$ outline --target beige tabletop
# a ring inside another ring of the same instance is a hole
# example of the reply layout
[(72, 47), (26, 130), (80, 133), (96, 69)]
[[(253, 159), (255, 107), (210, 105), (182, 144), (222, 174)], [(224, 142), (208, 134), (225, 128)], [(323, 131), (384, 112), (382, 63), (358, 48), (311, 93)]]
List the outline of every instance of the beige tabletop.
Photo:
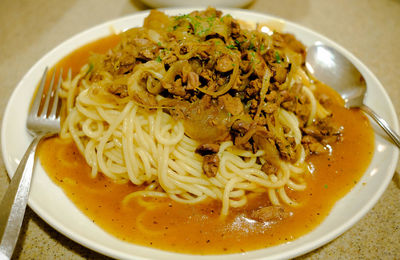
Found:
[[(400, 0), (256, 0), (246, 8), (287, 19), (310, 28), (339, 43), (354, 54), (371, 69), (384, 86), (394, 104), (398, 117), (400, 114)], [(108, 20), (149, 8), (135, 0), (62, 0), (1, 0), (0, 6), (0, 120), (1, 120), (9, 98), (19, 80), (38, 59), (57, 45), (78, 32)], [(400, 169), (399, 164), (392, 181), (375, 207), (352, 228), (330, 243), (300, 258), (305, 259), (400, 259), (400, 182), (398, 173)], [(19, 259), (108, 259), (78, 244), (56, 231), (28, 208), (23, 224), (21, 234), (13, 258)], [(3, 160), (0, 158), (0, 199), (4, 194), (9, 182)]]

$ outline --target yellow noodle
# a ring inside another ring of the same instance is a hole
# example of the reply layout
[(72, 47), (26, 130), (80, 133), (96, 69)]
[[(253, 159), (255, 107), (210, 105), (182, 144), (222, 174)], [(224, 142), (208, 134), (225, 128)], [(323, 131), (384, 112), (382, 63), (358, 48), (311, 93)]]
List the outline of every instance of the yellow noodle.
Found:
[[(171, 53), (167, 53), (162, 57), (179, 59), (172, 65), (163, 61), (152, 60), (136, 64), (130, 73), (115, 79), (110, 73), (103, 71), (98, 72), (99, 79), (91, 81), (86, 76), (90, 71), (89, 65), (85, 65), (75, 77), (68, 76), (62, 85), (61, 95), (66, 114), (59, 137), (66, 139), (72, 139), (92, 170), (90, 175), (94, 178), (100, 172), (117, 182), (130, 182), (136, 185), (143, 185), (145, 189), (128, 194), (121, 203), (126, 206), (131, 199), (148, 209), (153, 209), (154, 203), (142, 198), (149, 197), (167, 198), (181, 203), (194, 204), (205, 201), (208, 197), (221, 202), (221, 217), (228, 216), (230, 208), (243, 207), (254, 194), (265, 193), (273, 205), (287, 204), (294, 207), (300, 205), (287, 195), (285, 187), (297, 191), (304, 190), (306, 186), (303, 176), (306, 170), (306, 153), (301, 143), (302, 137), (299, 120), (294, 113), (280, 107), (273, 114), (274, 120), (266, 117), (268, 129), (281, 138), (295, 138), (295, 158), (290, 162), (277, 158), (274, 164), (278, 169), (275, 174), (268, 174), (262, 170), (263, 164), (267, 162), (266, 151), (260, 150), (254, 152), (238, 148), (230, 141), (221, 142), (218, 153), (219, 166), (215, 176), (209, 177), (203, 173), (203, 157), (194, 152), (200, 144), (186, 135), (183, 122), (175, 119), (161, 108), (144, 102), (145, 96), (139, 96), (149, 89), (156, 92), (157, 86), (153, 88), (153, 82), (173, 83), (178, 72), (182, 72), (189, 63), (188, 58), (199, 58), (199, 52), (225, 42), (220, 39), (214, 39), (204, 45), (189, 37), (185, 45), (188, 49), (187, 54), (181, 54), (178, 45)], [(212, 90), (204, 86), (198, 86), (192, 91), (200, 91), (215, 98), (243, 84), (240, 80), (248, 82), (257, 70), (252, 66), (245, 69), (241, 68), (239, 46), (229, 49), (224, 45), (216, 48), (220, 54), (228, 55), (233, 63), (225, 84)], [(317, 118), (324, 118), (330, 113), (315, 99), (313, 86), (301, 67), (295, 61), (299, 55), (292, 53), (287, 56), (293, 63), (286, 80), (280, 87), (286, 89), (297, 83), (302, 84), (302, 90), (308, 101), (305, 105), (310, 106), (310, 112), (306, 120), (308, 126)], [(265, 73), (260, 75), (261, 87), (254, 121), (262, 118), (269, 94), (275, 87), (270, 79), (274, 75), (266, 66)], [(128, 98), (117, 97), (109, 92), (116, 80), (125, 84), (127, 88)], [(139, 228), (149, 233), (158, 234), (160, 232), (148, 230), (142, 222), (145, 215), (141, 213), (136, 220)], [(158, 32), (154, 31), (148, 33), (150, 39), (162, 42)]]

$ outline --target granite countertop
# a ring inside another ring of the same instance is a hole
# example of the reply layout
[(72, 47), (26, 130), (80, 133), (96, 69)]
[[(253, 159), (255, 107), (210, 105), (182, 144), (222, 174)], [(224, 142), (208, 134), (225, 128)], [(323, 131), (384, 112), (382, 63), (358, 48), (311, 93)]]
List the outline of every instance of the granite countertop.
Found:
[[(346, 48), (366, 64), (382, 83), (394, 104), (398, 116), (400, 116), (400, 80), (400, 0), (394, 0), (265, 0), (256, 0), (246, 8), (281, 17), (308, 27), (328, 37)], [(1, 121), (8, 100), (17, 83), (33, 64), (52, 48), (78, 32), (108, 20), (149, 8), (135, 0), (91, 0), (87, 1), (81, 0), (58, 1), (54, 0), (1, 0), (0, 5), (0, 119)], [(349, 230), (333, 241), (322, 247), (299, 258), (300, 259), (400, 259), (400, 181), (398, 164), (392, 181), (379, 201), (371, 211)], [(13, 258), (18, 259), (106, 259), (108, 258), (85, 248), (59, 233), (47, 224), (28, 207), (21, 233)], [(9, 182), (3, 160), (0, 158), (0, 199), (4, 194)]]

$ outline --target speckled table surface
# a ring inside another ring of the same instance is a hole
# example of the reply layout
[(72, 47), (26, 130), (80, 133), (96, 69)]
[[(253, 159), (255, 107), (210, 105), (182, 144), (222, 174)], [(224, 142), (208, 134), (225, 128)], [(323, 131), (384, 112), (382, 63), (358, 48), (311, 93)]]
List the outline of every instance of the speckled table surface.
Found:
[[(400, 116), (400, 80), (400, 0), (277, 0), (256, 0), (246, 8), (281, 17), (308, 27), (332, 39), (349, 50), (368, 66), (381, 82), (392, 99), (398, 116)], [(71, 36), (83, 30), (108, 20), (149, 8), (135, 0), (91, 0), (87, 1), (79, 0), (60, 1), (54, 0), (1, 0), (0, 5), (0, 119), (1, 121), (8, 100), (17, 83), (32, 65), (43, 55), (57, 45)], [(400, 259), (400, 182), (398, 173), (400, 169), (398, 165), (393, 178), (387, 189), (374, 208), (353, 227), (335, 240), (322, 247), (299, 258), (300, 259)], [(23, 224), (22, 231), (13, 258), (18, 259), (108, 259), (76, 243), (56, 231), (28, 208)], [(2, 157), (0, 163), (0, 197), (2, 197), (9, 183)]]

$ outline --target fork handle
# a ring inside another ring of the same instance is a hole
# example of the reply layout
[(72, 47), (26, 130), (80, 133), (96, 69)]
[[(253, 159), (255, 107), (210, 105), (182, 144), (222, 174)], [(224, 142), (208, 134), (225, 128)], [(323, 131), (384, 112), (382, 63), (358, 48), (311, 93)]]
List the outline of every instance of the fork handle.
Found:
[(32, 176), (35, 159), (35, 152), (38, 144), (44, 135), (36, 136), (28, 148), (20, 162), (12, 178), (9, 186), (0, 204), (0, 259), (10, 259), (19, 236), (20, 230), (22, 224), (27, 203)]

